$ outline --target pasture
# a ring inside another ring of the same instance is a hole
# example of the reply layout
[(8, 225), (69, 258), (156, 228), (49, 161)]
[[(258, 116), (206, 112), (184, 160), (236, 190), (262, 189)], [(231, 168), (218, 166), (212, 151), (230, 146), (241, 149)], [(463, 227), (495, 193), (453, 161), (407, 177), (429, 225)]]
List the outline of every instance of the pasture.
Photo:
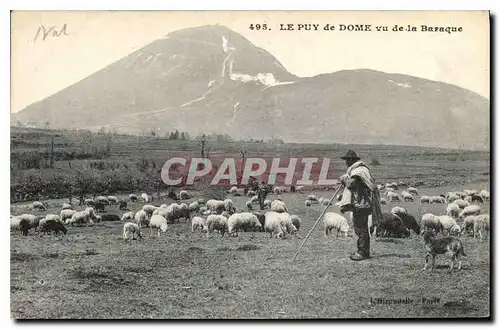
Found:
[[(11, 232), (11, 315), (19, 319), (104, 319), (109, 318), (146, 319), (262, 319), (319, 318), (484, 317), (490, 315), (490, 239), (481, 241), (462, 235), (466, 255), (461, 271), (448, 272), (450, 257), (437, 256), (437, 270), (422, 272), (425, 254), (421, 238), (413, 234), (409, 239), (379, 238), (371, 244), (372, 259), (354, 263), (347, 257), (356, 247), (356, 237), (340, 238), (333, 236), (324, 237), (322, 221), (316, 228), (294, 263), (291, 258), (323, 209), (322, 205), (303, 206), (307, 194), (282, 194), (290, 212), (302, 218), (302, 225), (297, 235), (279, 239), (270, 239), (260, 232), (240, 233), (238, 237), (220, 236), (214, 232), (209, 236), (200, 232), (191, 233), (191, 224), (183, 222), (169, 225), (168, 233), (162, 237), (151, 236), (148, 228), (141, 229), (146, 236), (141, 240), (123, 241), (122, 236), (123, 222), (107, 222), (79, 227), (68, 227), (68, 234), (55, 236), (34, 234), (24, 237), (18, 232)], [(422, 205), (417, 201), (412, 203), (398, 202), (382, 206), (387, 213), (395, 205), (402, 205), (419, 220), (424, 213), (443, 214), (446, 204)], [(489, 188), (486, 182), (463, 186), (419, 187), (420, 194), (438, 195), (447, 191)], [(382, 304), (372, 303), (376, 298), (413, 300), (410, 304)], [(50, 200), (47, 213), (57, 213), (65, 200)], [(12, 214), (29, 212), (25, 203), (10, 204)], [(240, 211), (244, 208), (247, 197), (232, 197)], [(107, 212), (121, 214), (117, 206), (107, 206)], [(317, 196), (330, 197), (332, 192), (314, 191)], [(482, 213), (489, 213), (490, 203), (481, 204)], [(139, 210), (143, 204), (129, 204), (130, 211)], [(165, 200), (154, 200), (153, 204), (172, 203)], [(338, 208), (332, 205), (329, 211), (339, 212)]]

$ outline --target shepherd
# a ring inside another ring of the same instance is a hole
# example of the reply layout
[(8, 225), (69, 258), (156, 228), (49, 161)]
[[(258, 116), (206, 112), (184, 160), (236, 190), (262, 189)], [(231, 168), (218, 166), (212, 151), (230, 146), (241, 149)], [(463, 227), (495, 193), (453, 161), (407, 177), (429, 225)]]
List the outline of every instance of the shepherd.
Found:
[(357, 244), (357, 251), (350, 255), (350, 259), (354, 261), (358, 261), (370, 258), (370, 237), (368, 225), (368, 217), (372, 214), (372, 226), (375, 228), (382, 218), (382, 214), (380, 206), (380, 193), (368, 167), (364, 164), (353, 150), (348, 150), (346, 154), (341, 159), (345, 160), (348, 168), (346, 173), (340, 177), (340, 182), (343, 190), (340, 205), (340, 211), (343, 213), (350, 211), (352, 212), (354, 231), (358, 237)]

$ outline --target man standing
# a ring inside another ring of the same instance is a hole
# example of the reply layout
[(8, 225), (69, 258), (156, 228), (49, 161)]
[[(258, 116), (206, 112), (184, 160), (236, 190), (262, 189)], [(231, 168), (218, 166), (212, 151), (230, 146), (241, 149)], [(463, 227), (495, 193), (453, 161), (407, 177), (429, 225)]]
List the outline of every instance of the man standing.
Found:
[(258, 197), (260, 206), (260, 210), (264, 210), (264, 202), (266, 198), (268, 193), (269, 193), (269, 189), (265, 181), (262, 181), (258, 191)]
[(340, 181), (344, 189), (340, 206), (340, 211), (344, 213), (351, 210), (355, 234), (358, 236), (357, 247), (357, 251), (350, 255), (351, 260), (357, 261), (370, 258), (370, 238), (368, 224), (368, 217), (372, 214), (372, 225), (375, 226), (382, 219), (382, 213), (380, 207), (380, 195), (377, 187), (368, 167), (363, 163), (353, 150), (349, 150), (341, 159), (345, 160), (348, 168), (346, 174), (341, 176)]

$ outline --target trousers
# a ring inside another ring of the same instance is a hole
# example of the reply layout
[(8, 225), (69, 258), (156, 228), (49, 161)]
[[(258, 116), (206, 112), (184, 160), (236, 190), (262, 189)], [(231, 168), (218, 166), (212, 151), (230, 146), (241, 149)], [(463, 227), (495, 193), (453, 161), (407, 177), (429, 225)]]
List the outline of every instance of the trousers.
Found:
[(359, 254), (366, 258), (370, 258), (370, 238), (368, 226), (368, 215), (357, 214), (353, 211), (353, 219), (354, 233), (358, 236), (357, 245), (357, 249)]

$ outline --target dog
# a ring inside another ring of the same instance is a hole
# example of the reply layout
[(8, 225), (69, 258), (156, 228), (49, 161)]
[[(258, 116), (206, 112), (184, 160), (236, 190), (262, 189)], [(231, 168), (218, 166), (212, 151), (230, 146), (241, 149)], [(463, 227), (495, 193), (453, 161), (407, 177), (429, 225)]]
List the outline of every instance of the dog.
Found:
[(429, 258), (432, 257), (432, 270), (436, 269), (435, 268), (435, 259), (438, 254), (444, 254), (448, 252), (452, 254), (452, 262), (450, 266), (450, 271), (452, 271), (454, 267), (456, 262), (458, 261), (458, 270), (460, 270), (462, 266), (462, 263), (459, 256), (467, 256), (464, 252), (463, 245), (460, 240), (454, 237), (436, 238), (436, 233), (432, 230), (427, 230), (423, 235), (423, 239), (426, 251), (424, 271), (427, 269)]

